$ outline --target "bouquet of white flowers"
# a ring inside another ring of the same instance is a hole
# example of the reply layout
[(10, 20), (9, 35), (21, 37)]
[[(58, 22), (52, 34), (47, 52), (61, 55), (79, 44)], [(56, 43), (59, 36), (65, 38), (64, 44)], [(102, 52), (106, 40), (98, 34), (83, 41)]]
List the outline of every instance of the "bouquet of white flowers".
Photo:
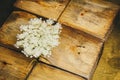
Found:
[(45, 21), (44, 21), (40, 18), (33, 18), (35, 19), (30, 19), (30, 20), (27, 25), (21, 25), (20, 28), (21, 34), (17, 34), (17, 40), (15, 46), (15, 47), (24, 49), (21, 52), (25, 54), (28, 57), (33, 58), (31, 57), (36, 57), (36, 58), (42, 55), (46, 57), (47, 56), (51, 55), (51, 52), (52, 48), (53, 48), (59, 45), (59, 35), (61, 32), (62, 27), (61, 26), (59, 23), (57, 23), (53, 25), (54, 21), (50, 19), (49, 19)]

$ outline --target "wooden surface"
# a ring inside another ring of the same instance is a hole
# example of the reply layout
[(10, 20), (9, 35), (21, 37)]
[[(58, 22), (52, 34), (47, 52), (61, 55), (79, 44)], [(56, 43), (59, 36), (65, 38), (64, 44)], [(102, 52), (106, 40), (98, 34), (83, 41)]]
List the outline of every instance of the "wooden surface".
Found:
[[(68, 80), (66, 79), (71, 80), (85, 80), (79, 76), (76, 76), (72, 74), (66, 72), (60, 69), (56, 69), (55, 67), (52, 67), (42, 63), (39, 64), (39, 63), (34, 67), (32, 72), (30, 72), (31, 67), (32, 68), (34, 60), (27, 58), (23, 55), (12, 50), (10, 50), (0, 46), (0, 80), (24, 80), (27, 76), (29, 80), (41, 80), (39, 79), (46, 80)], [(119, 38), (120, 34), (120, 27), (119, 29), (120, 22), (116, 28), (115, 28), (113, 33), (110, 36), (108, 40), (105, 44), (105, 45), (102, 57), (99, 64), (97, 69), (92, 80), (120, 80), (120, 53), (119, 48), (120, 42)], [(13, 45), (15, 42), (15, 37), (17, 33), (19, 33), (18, 28), (18, 27), (21, 23), (18, 22), (22, 22), (23, 24), (27, 22), (29, 18), (33, 17), (31, 16), (36, 17), (27, 13), (21, 12), (13, 12), (12, 14), (5, 23), (0, 31), (0, 45), (3, 44), (7, 46), (8, 47), (14, 48)], [(89, 40), (94, 42), (95, 41), (87, 37)], [(72, 28), (64, 28), (64, 30), (70, 29)], [(67, 42), (69, 40), (66, 40), (67, 44), (71, 41)], [(90, 0), (93, 1), (98, 1), (96, 0)], [(68, 55), (68, 57), (69, 57), (71, 58), (72, 57)], [(15, 32), (16, 34), (15, 34), (11, 32)], [(50, 63), (48, 62), (44, 60), (45, 62)], [(17, 24), (17, 28), (15, 27)], [(70, 52), (73, 50), (74, 50), (73, 48)], [(66, 60), (68, 59), (70, 58), (66, 58)], [(31, 73), (30, 75), (27, 73)], [(83, 46), (80, 47), (84, 48)], [(13, 35), (12, 36), (12, 37), (9, 36)], [(47, 76), (44, 75), (48, 74), (47, 75)], [(80, 54), (82, 53), (77, 53)], [(112, 0), (108, 0), (110, 1)], [(117, 0), (113, 0), (115, 1)], [(13, 25), (14, 24), (16, 25)]]
[(34, 18), (35, 16), (32, 15), (24, 12), (18, 11), (14, 12), (9, 16), (9, 18), (7, 20), (0, 29), (0, 43), (8, 47), (16, 49), (15, 48), (13, 45), (16, 43), (16, 36), (19, 32), (20, 34), (19, 26), (22, 24), (27, 24), (27, 23), (30, 18)]
[[(116, 26), (115, 24), (115, 28), (110, 36), (106, 42), (104, 47), (103, 54), (100, 60), (100, 63), (99, 63), (97, 68), (94, 74), (94, 76), (92, 80), (120, 80), (120, 21), (119, 19), (119, 24)], [(120, 20), (120, 15), (119, 18)]]
[[(60, 40), (61, 44), (57, 47), (53, 49), (52, 56), (44, 58), (42, 57), (40, 57), (40, 60), (47, 63), (64, 69), (74, 73), (80, 75), (84, 77), (89, 78), (91, 77), (93, 70), (94, 72), (96, 62), (99, 57), (100, 51), (102, 46), (102, 42), (96, 41), (98, 40), (93, 40), (93, 39), (86, 36), (87, 37), (80, 35), (82, 34), (77, 33), (76, 30), (73, 29), (69, 27), (65, 27), (64, 25), (62, 32), (60, 36), (61, 36)], [(19, 11), (14, 11), (9, 17), (2, 27), (1, 26), (0, 35), (0, 43), (5, 46), (10, 48), (15, 49), (14, 45), (16, 41), (16, 36), (19, 32), (20, 34), (19, 28), (20, 24), (27, 24), (27, 21), (31, 18), (36, 17), (28, 13)]]
[(33, 66), (32, 59), (27, 58), (23, 55), (14, 51), (8, 49), (0, 46), (0, 80), (24, 80)]
[(85, 37), (78, 33), (73, 29), (68, 27), (63, 27), (62, 32), (60, 36), (60, 42), (59, 46), (54, 48), (52, 51), (52, 55), (49, 57), (44, 58), (40, 57), (40, 60), (51, 65), (53, 65), (64, 69), (79, 75), (83, 76), (87, 78), (90, 78), (92, 73), (95, 68), (95, 63), (96, 63), (98, 58), (99, 58), (100, 51), (102, 46), (102, 43), (95, 40), (91, 39), (87, 37)]
[(66, 25), (80, 30), (81, 31), (85, 32), (103, 40), (104, 41), (109, 32), (111, 27), (110, 27), (115, 16), (117, 11), (118, 11), (118, 6), (115, 5), (111, 3), (105, 2), (101, 0), (102, 1), (96, 0), (71, 0), (71, 1), (63, 13), (58, 21), (61, 22), (61, 23)]
[(57, 20), (64, 9), (69, 1), (70, 0), (17, 0), (16, 4), (15, 2), (15, 7), (25, 10), (30, 12), (44, 17), (49, 18), (56, 20)]
[(79, 77), (81, 76), (77, 76), (73, 74), (68, 73), (59, 69), (46, 65), (42, 63), (38, 63), (35, 67), (30, 75), (27, 80), (84, 80), (86, 79)]
[[(0, 47), (0, 53), (1, 51), (0, 56), (0, 80), (23, 80), (28, 76), (29, 76), (28, 73), (31, 73), (30, 77), (27, 79), (30, 80), (49, 80), (51, 78), (53, 80), (86, 80), (82, 78), (83, 77), (77, 76), (72, 74), (55, 68), (48, 66), (44, 64), (45, 65), (41, 64), (36, 66), (33, 70), (33, 72), (30, 72), (31, 68), (33, 67), (33, 63), (34, 61), (32, 59), (25, 57), (26, 56), (20, 53), (15, 52), (12, 50), (7, 49), (2, 47)], [(19, 28), (20, 24), (26, 24), (29, 19), (34, 17), (36, 16), (31, 15), (31, 14), (19, 11), (14, 11), (9, 17), (2, 27), (1, 26), (0, 35), (0, 44), (4, 45), (11, 48), (14, 48), (13, 45), (16, 41), (16, 34), (19, 33)]]

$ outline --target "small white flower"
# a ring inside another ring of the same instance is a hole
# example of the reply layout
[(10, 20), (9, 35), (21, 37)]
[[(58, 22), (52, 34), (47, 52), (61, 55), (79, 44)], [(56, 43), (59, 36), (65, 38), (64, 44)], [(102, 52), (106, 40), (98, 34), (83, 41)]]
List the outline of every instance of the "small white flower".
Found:
[(46, 23), (49, 25), (51, 25), (55, 22), (51, 19), (47, 19), (49, 20), (46, 20)]
[(46, 57), (46, 56), (50, 56), (51, 54), (51, 52), (52, 48), (53, 48), (59, 45), (60, 41), (59, 43), (59, 37), (60, 39), (59, 35), (61, 32), (62, 27), (61, 26), (59, 23), (54, 24), (56, 25), (51, 25), (55, 22), (53, 20), (49, 19), (45, 21), (42, 21), (42, 18), (33, 18), (32, 20), (31, 18), (27, 25), (21, 25), (20, 27), (20, 31), (22, 32), (21, 34), (17, 34), (17, 40), (16, 44), (13, 45), (17, 48), (18, 48), (22, 47), (23, 49), (24, 50), (20, 51), (26, 55), (26, 57), (31, 57), (29, 58), (36, 57), (36, 58), (42, 55)]

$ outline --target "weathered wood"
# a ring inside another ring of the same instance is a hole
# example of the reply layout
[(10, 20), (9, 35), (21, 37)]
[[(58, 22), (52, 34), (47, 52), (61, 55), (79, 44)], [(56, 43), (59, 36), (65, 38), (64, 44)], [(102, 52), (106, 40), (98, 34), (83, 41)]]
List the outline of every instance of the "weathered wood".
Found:
[(17, 0), (16, 4), (15, 2), (15, 7), (25, 10), (38, 15), (43, 16), (47, 18), (51, 18), (52, 19), (57, 20), (64, 9), (69, 1), (70, 0)]
[(85, 32), (101, 39), (104, 41), (106, 38), (111, 28), (111, 25), (114, 18), (118, 10), (118, 6), (111, 3), (97, 0), (71, 0), (70, 4), (68, 6), (63, 13), (58, 21), (66, 25), (77, 29), (81, 31)]
[(100, 51), (101, 49), (102, 43), (96, 40), (91, 39), (87, 37), (85, 37), (80, 34), (76, 32), (77, 31), (73, 29), (68, 27), (63, 27), (62, 34), (61, 32), (60, 38), (60, 42), (59, 46), (54, 48), (52, 51), (52, 55), (49, 57), (45, 57), (47, 58), (40, 57), (40, 60), (51, 65), (53, 65), (64, 69), (79, 75), (81, 75), (87, 78), (90, 78), (94, 69), (95, 69), (95, 63), (96, 63), (99, 56)]
[(27, 58), (23, 55), (19, 53), (13, 51), (0, 46), (0, 80), (24, 80), (29, 72), (33, 66), (32, 59)]
[(42, 63), (38, 64), (37, 64), (30, 75), (27, 80), (85, 80), (85, 79), (79, 76), (74, 75), (70, 73), (66, 72), (56, 68), (46, 65)]
[(120, 80), (120, 20), (119, 23), (116, 27), (115, 25), (115, 28), (110, 36), (106, 42), (103, 50), (103, 54), (101, 58), (97, 68), (95, 72), (94, 76), (92, 80)]
[(32, 15), (25, 12), (18, 11), (14, 11), (9, 17), (3, 25), (0, 30), (0, 43), (6, 45), (7, 47), (14, 48), (14, 46), (13, 46), (16, 42), (16, 36), (19, 32), (20, 34), (19, 26), (23, 24), (27, 24), (29, 19), (32, 18), (36, 17)]
[[(52, 52), (52, 56), (46, 58), (42, 58), (41, 56), (40, 60), (47, 63), (64, 69), (74, 73), (85, 77), (88, 78), (90, 77), (94, 69), (96, 63), (99, 56), (100, 51), (102, 44), (102, 42), (100, 42), (94, 39), (90, 38), (86, 36), (82, 36), (82, 35), (76, 32), (77, 31), (69, 27), (65, 27), (65, 25), (62, 30), (62, 32), (60, 36), (60, 43), (61, 43), (58, 47), (54, 48)], [(14, 45), (16, 41), (16, 36), (19, 32), (20, 34), (19, 27), (22, 24), (26, 24), (29, 19), (36, 16), (34, 16), (28, 13), (17, 11), (18, 12), (14, 11), (2, 27), (0, 31), (0, 43), (6, 45), (8, 47), (14, 48), (13, 44)], [(47, 60), (49, 61), (46, 61)]]

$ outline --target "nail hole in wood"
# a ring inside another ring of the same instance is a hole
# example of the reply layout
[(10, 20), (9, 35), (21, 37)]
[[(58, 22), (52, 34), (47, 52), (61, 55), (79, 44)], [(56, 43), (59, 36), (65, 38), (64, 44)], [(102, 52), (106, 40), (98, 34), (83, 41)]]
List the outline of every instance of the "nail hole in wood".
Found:
[(77, 53), (80, 55), (80, 52)]
[(82, 16), (85, 14), (81, 13), (81, 17)]

